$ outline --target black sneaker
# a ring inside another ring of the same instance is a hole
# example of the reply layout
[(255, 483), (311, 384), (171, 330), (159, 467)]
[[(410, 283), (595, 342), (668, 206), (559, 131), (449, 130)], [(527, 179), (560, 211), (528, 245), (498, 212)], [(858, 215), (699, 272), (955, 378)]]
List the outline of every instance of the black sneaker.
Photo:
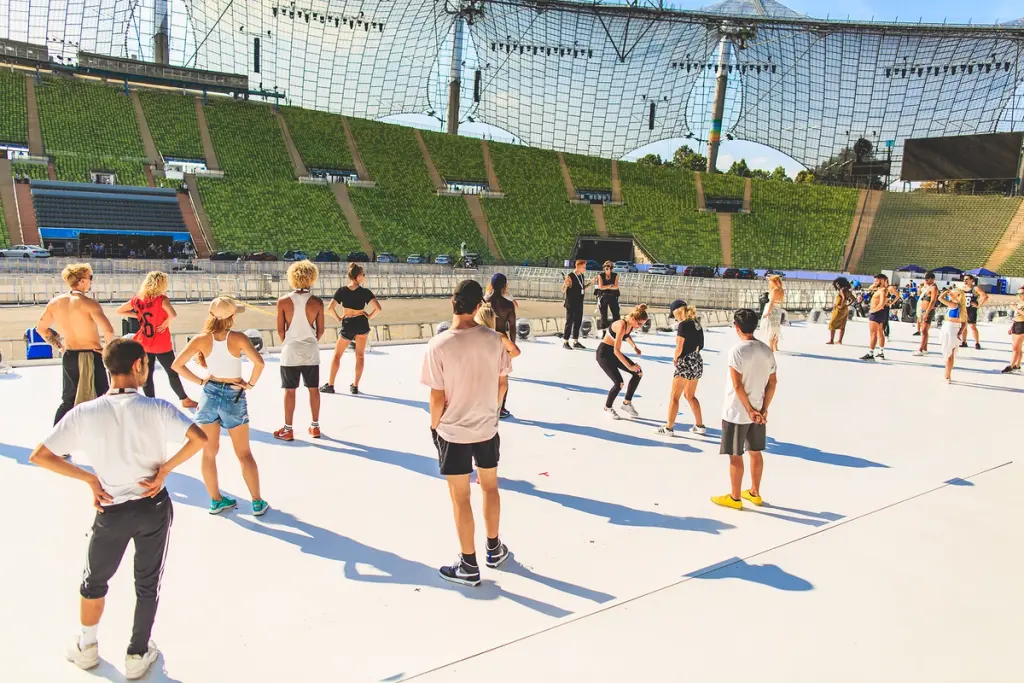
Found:
[(320, 393), (330, 394), (334, 394), (335, 392), (334, 386), (330, 384), (323, 384), (319, 389)]
[(358, 395), (359, 394), (359, 390), (357, 386), (353, 384), (354, 385), (350, 385), (350, 393), (354, 395)]
[(486, 553), (486, 565), (490, 568), (497, 568), (507, 560), (510, 554), (507, 546), (499, 541), (498, 547), (493, 549), (488, 549)]
[(584, 350), (587, 348), (578, 341), (574, 341), (573, 348), (579, 350)]
[(510, 413), (507, 409), (503, 408), (499, 410), (499, 419), (508, 419), (514, 416)]
[(982, 348), (979, 342), (975, 344), (975, 349), (977, 350), (981, 350)]
[(965, 341), (961, 343), (960, 348), (966, 348), (968, 347), (968, 343)]
[(1007, 374), (1011, 373), (1015, 371), (1015, 367), (1011, 365), (1007, 365), (1001, 372), (1003, 374)]
[(921, 332), (920, 331), (916, 331), (912, 336), (921, 336)]
[(869, 352), (860, 358), (860, 360), (865, 361), (873, 361), (875, 360), (875, 356), (871, 353)]
[(877, 354), (876, 359), (885, 360), (884, 351), (881, 351)]
[(572, 350), (572, 348), (569, 343), (568, 341), (567, 341), (563, 343), (563, 348), (567, 350)]
[(439, 575), (444, 579), (450, 582), (470, 586), (477, 586), (481, 583), (480, 572), (478, 567), (471, 566), (464, 562), (460, 553), (456, 562), (450, 566), (444, 566), (439, 569)]

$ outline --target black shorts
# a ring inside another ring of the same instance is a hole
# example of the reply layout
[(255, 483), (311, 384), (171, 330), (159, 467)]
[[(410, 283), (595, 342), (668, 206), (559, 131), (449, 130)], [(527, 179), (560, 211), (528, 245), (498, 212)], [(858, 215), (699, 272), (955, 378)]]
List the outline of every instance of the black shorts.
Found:
[(282, 386), (283, 389), (298, 389), (301, 376), (304, 387), (311, 389), (316, 389), (319, 385), (319, 365), (309, 365), (307, 366), (281, 366), (280, 370)]
[(736, 424), (723, 420), (720, 449), (720, 453), (735, 456), (742, 456), (743, 452), (756, 451), (763, 451), (766, 447), (766, 425), (754, 423), (746, 424)]
[(500, 439), (497, 433), (488, 441), (467, 444), (451, 443), (444, 440), (435, 430), (431, 430), (433, 441), (437, 449), (440, 471), (441, 475), (466, 475), (472, 473), (474, 460), (478, 469), (491, 469), (498, 467)]
[(887, 309), (883, 309), (878, 311), (869, 313), (869, 320), (876, 323), (880, 324), (884, 324), (888, 319), (888, 313)]
[(1024, 322), (1014, 322), (1011, 329), (1011, 333), (1014, 335), (1024, 335)]
[(369, 319), (365, 316), (361, 315), (359, 316), (347, 317), (342, 320), (340, 333), (341, 337), (349, 341), (354, 341), (356, 336), (368, 334), (370, 330)]
[(967, 323), (971, 325), (976, 325), (978, 317), (978, 308), (974, 307), (967, 307)]
[(928, 324), (934, 323), (936, 314), (936, 308), (932, 307), (927, 316), (926, 320), (922, 321)]

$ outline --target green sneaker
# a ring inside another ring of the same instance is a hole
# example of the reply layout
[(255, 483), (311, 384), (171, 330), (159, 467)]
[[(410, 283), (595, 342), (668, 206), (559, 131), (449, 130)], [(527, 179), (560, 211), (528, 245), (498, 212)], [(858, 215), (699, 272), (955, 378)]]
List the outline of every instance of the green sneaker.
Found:
[(211, 514), (219, 514), (223, 512), (237, 507), (237, 501), (223, 494), (220, 500), (211, 500), (208, 512)]
[(252, 511), (254, 516), (262, 516), (268, 511), (270, 507), (268, 503), (264, 500), (260, 499), (261, 500), (254, 500), (252, 503)]

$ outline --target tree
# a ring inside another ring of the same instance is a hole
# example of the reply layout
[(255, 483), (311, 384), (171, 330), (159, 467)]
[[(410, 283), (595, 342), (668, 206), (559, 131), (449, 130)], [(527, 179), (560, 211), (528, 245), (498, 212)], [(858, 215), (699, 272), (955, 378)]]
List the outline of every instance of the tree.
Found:
[(696, 172), (704, 172), (707, 168), (707, 160), (705, 156), (697, 153), (687, 146), (682, 146), (676, 150), (673, 156), (672, 164), (676, 167)]
[(734, 161), (727, 174), (742, 177), (751, 177), (752, 174), (744, 158), (738, 161)]
[(793, 182), (792, 178), (789, 178), (784, 167), (782, 166), (777, 166), (771, 174), (770, 177), (771, 180), (779, 182)]
[(808, 184), (812, 184), (816, 183), (816, 178), (815, 174), (808, 170), (802, 170), (798, 172), (795, 181), (797, 183)]
[(660, 155), (655, 154), (651, 153), (653, 154), (648, 154), (642, 157), (637, 160), (637, 164), (641, 165), (654, 166), (661, 166), (663, 163)]
[(771, 180), (771, 175), (766, 171), (762, 169), (751, 169), (749, 177), (756, 179), (763, 180)]

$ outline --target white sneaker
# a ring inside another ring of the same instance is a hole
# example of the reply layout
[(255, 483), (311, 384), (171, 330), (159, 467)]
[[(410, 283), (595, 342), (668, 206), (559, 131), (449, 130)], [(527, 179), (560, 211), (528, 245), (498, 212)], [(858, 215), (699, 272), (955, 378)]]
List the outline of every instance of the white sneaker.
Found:
[(631, 403), (629, 404), (623, 403), (621, 407), (623, 411), (630, 416), (635, 418), (640, 416)]
[(921, 357), (929, 355), (927, 351), (924, 351), (918, 350), (913, 353), (913, 356)]
[(663, 425), (656, 430), (657, 434), (665, 436), (674, 437), (675, 433), (674, 429)]
[(150, 640), (148, 645), (148, 649), (146, 653), (142, 655), (127, 655), (125, 662), (125, 677), (129, 680), (133, 680), (141, 678), (145, 675), (152, 664), (157, 661), (160, 653), (154, 641)]
[(94, 643), (87, 646), (84, 650), (79, 648), (79, 637), (75, 636), (74, 640), (68, 647), (66, 651), (66, 659), (74, 664), (81, 669), (86, 670), (96, 667), (99, 663), (98, 644)]
[(689, 431), (694, 434), (701, 435), (706, 435), (706, 426), (701, 426), (695, 425), (690, 428)]
[(621, 418), (616, 411), (612, 408), (606, 408), (605, 411), (608, 418), (612, 420), (620, 420)]

